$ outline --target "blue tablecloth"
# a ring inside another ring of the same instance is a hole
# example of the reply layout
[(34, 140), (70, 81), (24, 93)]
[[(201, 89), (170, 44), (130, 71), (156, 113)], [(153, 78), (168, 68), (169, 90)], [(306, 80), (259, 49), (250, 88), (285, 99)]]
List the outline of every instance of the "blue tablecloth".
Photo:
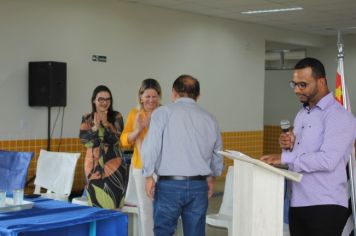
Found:
[(116, 211), (106, 210), (98, 208), (82, 206), (66, 202), (62, 202), (49, 199), (40, 198), (36, 199), (24, 199), (33, 201), (35, 203), (32, 209), (4, 213), (0, 213), (0, 236), (11, 235), (34, 235), (38, 236), (43, 235), (60, 236), (71, 235), (79, 236), (83, 235), (90, 236), (122, 235), (126, 236), (128, 233), (128, 219), (126, 214)]

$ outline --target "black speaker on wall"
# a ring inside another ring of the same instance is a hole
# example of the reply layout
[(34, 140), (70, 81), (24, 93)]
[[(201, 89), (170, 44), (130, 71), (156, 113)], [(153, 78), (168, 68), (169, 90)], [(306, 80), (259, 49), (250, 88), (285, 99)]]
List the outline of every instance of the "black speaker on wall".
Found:
[(66, 106), (66, 95), (67, 67), (66, 63), (62, 62), (46, 61), (42, 61), (38, 62), (29, 62), (29, 106), (45, 106), (49, 107), (58, 106)]

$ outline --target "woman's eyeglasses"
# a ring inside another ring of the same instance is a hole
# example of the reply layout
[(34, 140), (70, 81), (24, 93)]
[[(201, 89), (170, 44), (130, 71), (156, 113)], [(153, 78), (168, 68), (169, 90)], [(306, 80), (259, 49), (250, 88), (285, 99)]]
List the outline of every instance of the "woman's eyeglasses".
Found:
[(97, 99), (99, 103), (102, 103), (106, 101), (107, 102), (111, 102), (111, 98), (106, 98), (100, 97)]

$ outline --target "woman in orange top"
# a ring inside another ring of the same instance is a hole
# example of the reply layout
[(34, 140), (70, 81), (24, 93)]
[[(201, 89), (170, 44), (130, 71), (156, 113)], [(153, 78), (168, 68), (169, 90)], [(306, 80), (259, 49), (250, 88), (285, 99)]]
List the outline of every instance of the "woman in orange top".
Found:
[(121, 143), (124, 148), (133, 146), (134, 150), (132, 160), (131, 162), (132, 168), (133, 179), (129, 179), (129, 183), (134, 182), (136, 189), (139, 210), (141, 230), (144, 236), (153, 236), (153, 214), (152, 201), (147, 196), (145, 192), (145, 179), (142, 174), (143, 164), (140, 155), (140, 148), (149, 126), (151, 114), (160, 104), (161, 94), (161, 88), (158, 82), (153, 79), (144, 79), (138, 93), (138, 104), (137, 108), (134, 108), (129, 112), (123, 132), (120, 138)]

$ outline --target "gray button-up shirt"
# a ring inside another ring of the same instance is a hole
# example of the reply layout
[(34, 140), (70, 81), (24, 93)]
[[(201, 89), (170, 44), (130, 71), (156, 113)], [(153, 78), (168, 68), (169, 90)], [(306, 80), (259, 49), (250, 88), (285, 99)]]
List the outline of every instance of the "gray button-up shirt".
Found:
[(142, 145), (141, 151), (141, 155), (143, 163), (143, 176), (151, 176), (154, 172), (158, 175), (192, 176), (201, 175), (208, 175), (217, 176), (221, 174), (223, 166), (223, 157), (217, 153), (221, 149), (222, 144), (220, 131), (216, 120), (212, 115), (197, 105), (197, 103), (192, 99), (184, 97), (176, 100), (175, 103), (160, 107), (153, 112), (148, 133)]

